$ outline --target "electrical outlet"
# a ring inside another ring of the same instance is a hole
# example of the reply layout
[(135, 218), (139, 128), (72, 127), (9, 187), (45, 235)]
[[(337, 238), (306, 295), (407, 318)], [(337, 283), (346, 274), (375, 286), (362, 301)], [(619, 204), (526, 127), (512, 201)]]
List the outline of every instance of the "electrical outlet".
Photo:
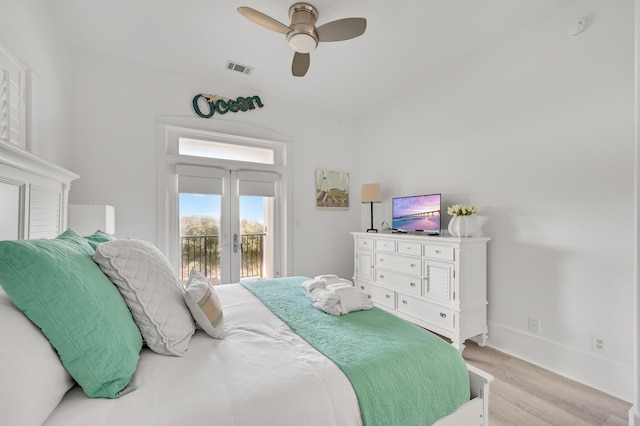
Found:
[(606, 337), (600, 334), (592, 334), (592, 351), (600, 353), (607, 353), (607, 342)]
[(539, 319), (530, 317), (528, 320), (528, 331), (532, 333), (539, 334), (540, 334), (541, 328), (541, 323)]

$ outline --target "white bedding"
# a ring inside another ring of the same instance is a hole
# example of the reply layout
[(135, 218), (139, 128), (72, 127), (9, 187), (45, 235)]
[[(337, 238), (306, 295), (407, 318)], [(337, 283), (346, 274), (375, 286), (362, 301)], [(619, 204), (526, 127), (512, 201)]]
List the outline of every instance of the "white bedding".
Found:
[(349, 381), (339, 368), (298, 336), (255, 297), (239, 284), (229, 284), (215, 287), (223, 305), (225, 320), (225, 340), (212, 339), (200, 330), (195, 333), (185, 357), (158, 355), (147, 349), (143, 349), (134, 379), (138, 389), (116, 400), (87, 398), (78, 386), (70, 390), (60, 404), (45, 422), (46, 426), (172, 425), (267, 425), (290, 426), (362, 425), (356, 396)]

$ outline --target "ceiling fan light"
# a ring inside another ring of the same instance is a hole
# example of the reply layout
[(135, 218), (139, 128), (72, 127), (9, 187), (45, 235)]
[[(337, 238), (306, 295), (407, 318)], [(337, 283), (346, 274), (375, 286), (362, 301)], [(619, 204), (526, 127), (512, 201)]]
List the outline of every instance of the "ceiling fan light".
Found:
[(308, 53), (314, 50), (317, 46), (317, 41), (312, 35), (305, 33), (297, 33), (288, 38), (288, 42), (291, 47), (297, 52), (302, 53)]

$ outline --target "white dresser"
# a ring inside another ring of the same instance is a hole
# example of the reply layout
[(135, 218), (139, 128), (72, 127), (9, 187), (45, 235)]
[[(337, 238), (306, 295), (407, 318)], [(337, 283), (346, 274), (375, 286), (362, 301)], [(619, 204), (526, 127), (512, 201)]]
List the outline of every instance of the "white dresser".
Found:
[(491, 238), (483, 237), (462, 238), (452, 237), (424, 236), (411, 234), (353, 232), (355, 257), (354, 274), (353, 280), (356, 287), (372, 295), (375, 305), (411, 322), (451, 339), (453, 345), (462, 353), (466, 339), (476, 336), (479, 345), (483, 347), (488, 336), (486, 317), (487, 304), (486, 291), (486, 247)]

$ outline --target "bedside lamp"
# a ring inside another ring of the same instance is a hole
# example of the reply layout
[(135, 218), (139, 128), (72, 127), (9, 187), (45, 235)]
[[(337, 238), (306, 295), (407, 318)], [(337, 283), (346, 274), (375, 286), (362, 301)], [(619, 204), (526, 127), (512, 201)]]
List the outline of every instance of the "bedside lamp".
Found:
[(115, 234), (115, 214), (114, 207), (109, 205), (70, 205), (68, 209), (68, 227), (74, 229), (79, 235), (90, 235), (99, 230), (107, 234), (111, 235)]
[(368, 184), (363, 184), (362, 188), (361, 203), (371, 203), (371, 227), (366, 232), (378, 232), (378, 230), (373, 227), (373, 203), (378, 203), (382, 201), (381, 197), (380, 184), (378, 183), (372, 183)]

